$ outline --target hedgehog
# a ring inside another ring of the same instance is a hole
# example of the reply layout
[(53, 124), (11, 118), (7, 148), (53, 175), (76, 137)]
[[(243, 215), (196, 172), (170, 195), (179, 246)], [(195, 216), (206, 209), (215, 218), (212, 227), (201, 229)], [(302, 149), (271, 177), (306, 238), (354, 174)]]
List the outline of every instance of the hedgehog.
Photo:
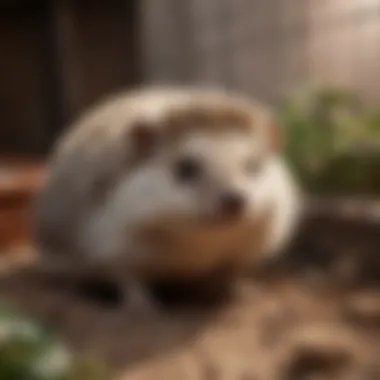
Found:
[(157, 304), (147, 286), (154, 281), (175, 278), (188, 278), (206, 275), (224, 266), (237, 276), (245, 274), (262, 260), (275, 257), (285, 250), (295, 232), (301, 210), (301, 199), (299, 187), (281, 152), (282, 132), (269, 108), (246, 96), (221, 88), (179, 87), (154, 87), (125, 91), (101, 100), (87, 110), (65, 130), (54, 146), (48, 162), (47, 175), (34, 201), (33, 228), (35, 241), (41, 255), (40, 262), (51, 269), (94, 272), (115, 278), (125, 296), (125, 304), (129, 310), (156, 309)]

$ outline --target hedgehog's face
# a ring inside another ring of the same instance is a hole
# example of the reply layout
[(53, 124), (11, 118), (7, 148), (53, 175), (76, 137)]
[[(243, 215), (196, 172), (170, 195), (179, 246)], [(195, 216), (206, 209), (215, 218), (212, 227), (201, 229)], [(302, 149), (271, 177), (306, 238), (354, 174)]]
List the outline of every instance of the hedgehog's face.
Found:
[(167, 144), (129, 176), (123, 191), (129, 214), (146, 221), (150, 219), (168, 220), (182, 222), (186, 220), (198, 223), (214, 224), (237, 223), (259, 216), (265, 210), (272, 190), (268, 170), (270, 163), (268, 152), (264, 152), (262, 143), (247, 133), (240, 131), (232, 131), (217, 133), (201, 131), (187, 134), (171, 144)]
[(252, 216), (257, 208), (257, 198), (262, 191), (262, 186), (265, 181), (265, 173), (267, 160), (256, 141), (251, 136), (238, 132), (228, 132), (221, 134), (208, 134), (201, 132), (183, 139), (169, 155), (165, 168), (172, 181), (175, 191), (183, 191), (189, 194), (193, 209), (197, 216), (213, 221), (229, 222)]

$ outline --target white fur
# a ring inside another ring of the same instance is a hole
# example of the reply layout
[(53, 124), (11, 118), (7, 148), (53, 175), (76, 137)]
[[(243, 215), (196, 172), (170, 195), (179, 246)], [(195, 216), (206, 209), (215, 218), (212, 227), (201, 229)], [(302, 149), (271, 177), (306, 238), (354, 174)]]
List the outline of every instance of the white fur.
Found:
[(271, 238), (268, 242), (265, 253), (266, 257), (271, 257), (281, 253), (284, 248), (286, 248), (292, 238), (300, 220), (301, 212), (302, 214), (303, 203), (299, 188), (287, 166), (282, 158), (277, 156), (272, 161), (268, 173), (268, 177), (265, 182), (263, 193), (266, 202), (270, 203), (275, 215), (271, 229), (272, 230), (270, 234)]
[[(270, 239), (265, 243), (263, 255), (267, 257), (278, 253), (288, 242), (296, 225), (300, 209), (300, 200), (297, 187), (281, 156), (273, 156), (266, 161), (261, 172), (256, 175), (249, 175), (243, 171), (245, 161), (255, 150), (255, 146), (244, 134), (232, 133), (226, 135), (208, 136), (203, 133), (190, 135), (177, 149), (173, 156), (180, 156), (185, 153), (200, 157), (205, 165), (206, 184), (185, 185), (179, 184), (174, 179), (172, 166), (167, 164), (168, 153), (163, 153), (154, 160), (123, 178), (106, 204), (95, 211), (83, 235), (83, 251), (90, 253), (93, 259), (104, 261), (116, 259), (128, 252), (131, 264), (156, 253), (146, 249), (145, 242), (136, 240), (134, 234), (139, 227), (156, 219), (165, 223), (165, 217), (176, 219), (180, 222), (185, 219), (196, 219), (216, 213), (217, 202), (224, 191), (235, 190), (244, 195), (247, 201), (247, 205), (244, 217), (248, 220), (261, 217), (268, 209), (273, 212), (274, 216), (270, 229)], [(223, 225), (220, 229), (221, 236), (227, 232)], [(223, 256), (218, 252), (209, 252), (208, 255)], [(258, 252), (252, 252), (252, 256), (257, 256)], [(210, 235), (210, 239), (215, 239), (215, 235)], [(231, 256), (239, 253), (231, 251)], [(183, 245), (189, 244), (184, 240)]]

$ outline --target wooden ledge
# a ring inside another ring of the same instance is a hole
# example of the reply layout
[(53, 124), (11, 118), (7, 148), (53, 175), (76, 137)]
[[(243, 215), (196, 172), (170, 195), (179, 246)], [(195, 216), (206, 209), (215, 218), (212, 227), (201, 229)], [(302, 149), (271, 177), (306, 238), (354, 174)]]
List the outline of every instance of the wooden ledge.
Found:
[(313, 197), (306, 200), (306, 214), (312, 217), (324, 217), (328, 216), (337, 220), (369, 222), (372, 223), (380, 223), (380, 199), (360, 197)]

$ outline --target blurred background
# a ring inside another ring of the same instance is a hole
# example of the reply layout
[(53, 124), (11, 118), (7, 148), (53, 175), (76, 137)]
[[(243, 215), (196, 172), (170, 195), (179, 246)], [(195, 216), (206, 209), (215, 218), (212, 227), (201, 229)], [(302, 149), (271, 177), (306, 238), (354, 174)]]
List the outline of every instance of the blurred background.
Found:
[[(283, 151), (308, 193), (327, 206), (329, 212), (306, 228), (297, 259), (303, 265), (310, 260), (313, 274), (308, 273), (308, 279), (315, 279), (315, 266), (335, 280), (343, 276), (348, 283), (358, 285), (358, 278), (377, 283), (380, 278), (379, 246), (380, 144), (380, 0), (66, 0), (0, 0), (0, 270), (9, 271), (10, 263), (28, 260), (30, 243), (28, 221), (30, 199), (43, 176), (45, 160), (57, 137), (67, 125), (87, 107), (111, 92), (149, 84), (219, 84), (245, 93), (272, 106), (287, 138)], [(380, 324), (380, 298), (377, 294), (366, 303), (366, 312)], [(343, 218), (335, 213), (347, 199), (350, 212)], [(374, 337), (380, 329), (366, 331)], [(88, 310), (81, 310), (81, 317), (88, 315)]]
[(380, 83), (377, 79), (380, 41), (380, 5), (378, 0), (192, 0), (185, 1), (167, 0), (152, 1), (140, 0), (78, 1), (2, 0), (0, 6), (1, 27), (0, 38), (1, 60), (1, 151), (44, 153), (51, 145), (57, 133), (84, 108), (104, 95), (117, 90), (142, 84), (173, 83), (203, 83), (222, 84), (242, 91), (275, 106), (301, 87), (310, 84), (343, 88), (353, 92), (365, 103), (372, 106), (380, 101)]

